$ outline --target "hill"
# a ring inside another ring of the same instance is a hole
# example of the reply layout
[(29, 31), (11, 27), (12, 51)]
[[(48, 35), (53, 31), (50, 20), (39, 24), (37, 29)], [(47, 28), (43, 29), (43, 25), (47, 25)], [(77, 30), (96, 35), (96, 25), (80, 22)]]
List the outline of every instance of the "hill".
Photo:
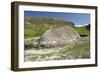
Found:
[(25, 38), (29, 38), (41, 36), (43, 33), (50, 29), (53, 29), (61, 27), (68, 25), (73, 27), (74, 25), (75, 24), (69, 21), (65, 21), (61, 19), (54, 18), (48, 17), (37, 17), (25, 16), (24, 23), (25, 34)]

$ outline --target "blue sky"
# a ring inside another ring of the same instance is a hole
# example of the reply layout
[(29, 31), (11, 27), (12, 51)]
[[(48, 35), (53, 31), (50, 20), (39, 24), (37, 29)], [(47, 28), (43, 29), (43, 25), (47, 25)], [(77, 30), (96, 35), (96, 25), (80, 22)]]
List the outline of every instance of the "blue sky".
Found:
[(90, 24), (90, 14), (80, 13), (69, 13), (65, 12), (67, 13), (59, 12), (48, 12), (34, 11), (24, 11), (24, 16), (28, 16), (39, 17), (43, 17), (41, 16), (46, 17), (44, 16), (49, 17), (59, 18), (62, 19), (66, 21), (70, 21), (74, 23), (75, 25), (79, 25)]

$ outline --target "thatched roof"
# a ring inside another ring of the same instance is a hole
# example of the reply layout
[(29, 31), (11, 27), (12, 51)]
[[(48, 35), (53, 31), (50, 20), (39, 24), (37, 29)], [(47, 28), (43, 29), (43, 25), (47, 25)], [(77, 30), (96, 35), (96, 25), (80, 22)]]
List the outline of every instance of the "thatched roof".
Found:
[(72, 27), (68, 26), (64, 26), (64, 27), (52, 29), (46, 31), (37, 41), (40, 45), (49, 46), (47, 45), (52, 45), (65, 44), (72, 44), (76, 42), (78, 41), (76, 40), (80, 39), (80, 36), (79, 35)]

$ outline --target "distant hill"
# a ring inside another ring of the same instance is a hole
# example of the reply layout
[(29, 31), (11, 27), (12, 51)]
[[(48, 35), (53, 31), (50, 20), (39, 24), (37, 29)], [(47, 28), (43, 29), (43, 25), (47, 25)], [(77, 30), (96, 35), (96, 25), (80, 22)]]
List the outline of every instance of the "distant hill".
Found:
[(37, 17), (25, 16), (24, 19), (24, 24), (25, 34), (25, 38), (30, 38), (34, 36), (35, 37), (40, 36), (45, 32), (50, 29), (53, 29), (61, 27), (68, 25), (69, 26), (74, 27), (74, 23), (69, 21), (65, 21), (62, 19), (55, 18), (49, 17)]
[(25, 16), (24, 19), (24, 24), (25, 26), (24, 27), (25, 31), (24, 32), (25, 38), (29, 38), (41, 36), (43, 35), (43, 32), (44, 34), (47, 30), (52, 29), (58, 28), (66, 26), (70, 26), (74, 28), (80, 35), (81, 36), (86, 36), (90, 35), (90, 24), (85, 24), (84, 26), (82, 25), (76, 25), (72, 22), (70, 21), (66, 21), (62, 19), (55, 18), (51, 17), (39, 17)]

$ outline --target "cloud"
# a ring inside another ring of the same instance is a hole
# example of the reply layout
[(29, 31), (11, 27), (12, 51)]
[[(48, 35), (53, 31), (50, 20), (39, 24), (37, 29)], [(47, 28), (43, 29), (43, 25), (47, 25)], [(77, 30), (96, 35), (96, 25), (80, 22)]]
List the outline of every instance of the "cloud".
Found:
[(83, 27), (88, 25), (90, 24), (85, 24), (81, 25), (77, 24), (79, 25), (75, 25), (75, 27)]

